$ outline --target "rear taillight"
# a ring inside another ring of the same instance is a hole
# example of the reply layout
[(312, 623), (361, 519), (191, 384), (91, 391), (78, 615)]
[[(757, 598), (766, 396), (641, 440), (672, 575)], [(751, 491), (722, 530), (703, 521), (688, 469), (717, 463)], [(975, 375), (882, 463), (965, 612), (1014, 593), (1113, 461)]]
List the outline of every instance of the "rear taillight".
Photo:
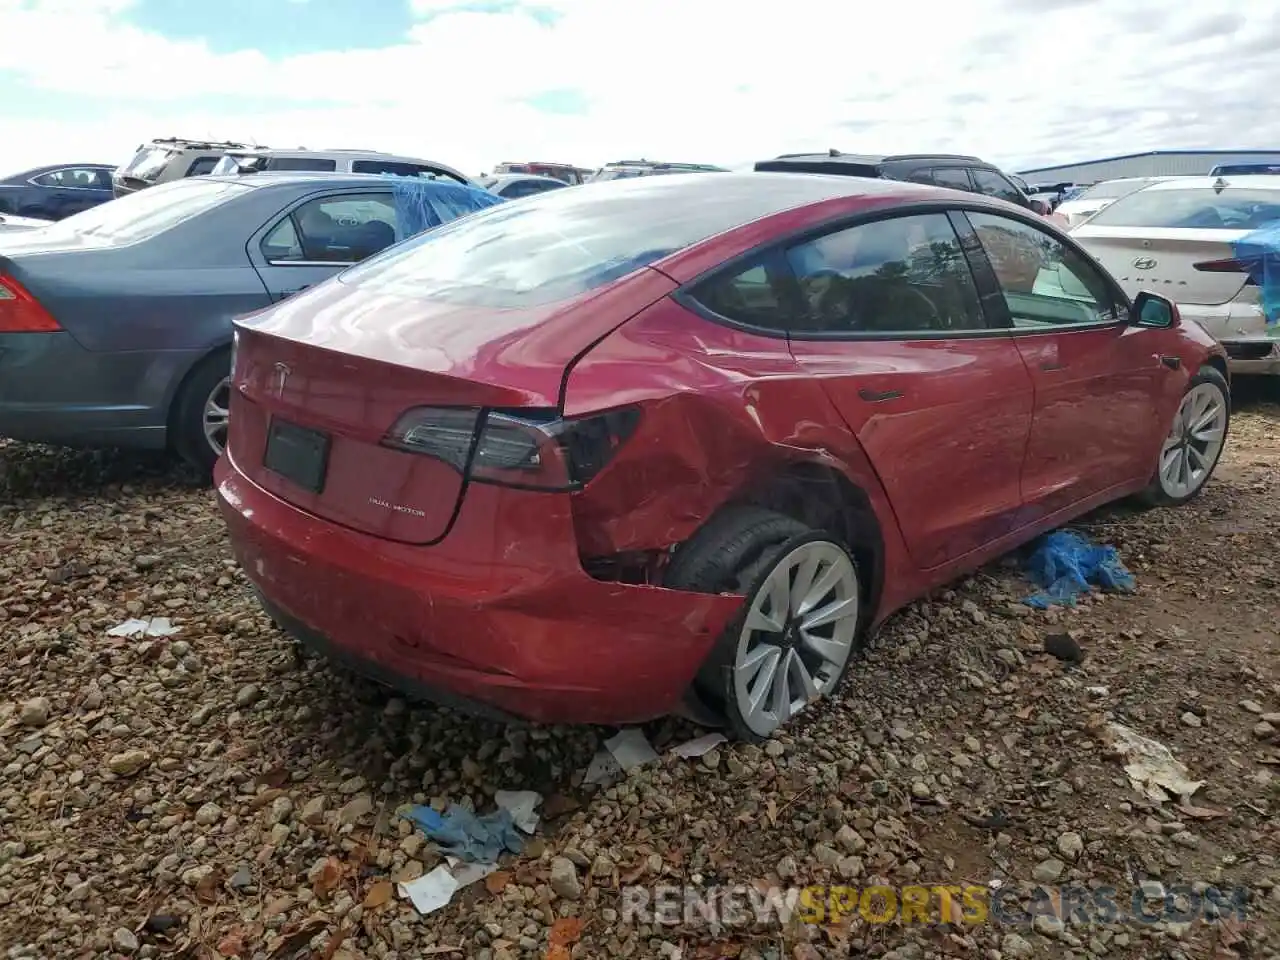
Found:
[(1247, 259), (1230, 258), (1198, 262), (1193, 264), (1194, 268), (1199, 271), (1217, 273), (1242, 273), (1247, 274), (1246, 285), (1255, 283), (1253, 274), (1258, 265), (1255, 261)]
[(56, 332), (61, 330), (60, 325), (19, 282), (10, 277), (0, 275), (0, 333), (35, 333)]
[(584, 418), (558, 419), (552, 411), (505, 412), (470, 408), (419, 407), (405, 412), (384, 438), (383, 444), (443, 461), (474, 481), (545, 490), (571, 490), (581, 488), (605, 467), (620, 446), (632, 435), (640, 417), (637, 408), (627, 408)]

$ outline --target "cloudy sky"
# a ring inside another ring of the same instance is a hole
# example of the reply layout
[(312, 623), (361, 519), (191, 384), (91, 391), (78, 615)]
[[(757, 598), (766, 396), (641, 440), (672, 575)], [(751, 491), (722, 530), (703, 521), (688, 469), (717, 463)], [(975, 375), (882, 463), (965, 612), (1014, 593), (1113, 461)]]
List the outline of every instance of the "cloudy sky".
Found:
[(848, 151), (940, 150), (980, 154), (1011, 169), (1159, 148), (1279, 148), (1280, 0), (1237, 0), (1228, 4), (1174, 4), (1164, 0), (968, 0), (963, 4), (860, 4), (831, 0), (148, 0), (0, 0), (0, 173), (46, 162), (123, 162), (141, 141), (156, 136), (214, 137), (283, 146), (372, 148), (440, 160), (476, 174), (503, 160), (543, 159), (593, 166), (612, 159), (643, 157), (737, 165), (782, 152), (835, 147)]

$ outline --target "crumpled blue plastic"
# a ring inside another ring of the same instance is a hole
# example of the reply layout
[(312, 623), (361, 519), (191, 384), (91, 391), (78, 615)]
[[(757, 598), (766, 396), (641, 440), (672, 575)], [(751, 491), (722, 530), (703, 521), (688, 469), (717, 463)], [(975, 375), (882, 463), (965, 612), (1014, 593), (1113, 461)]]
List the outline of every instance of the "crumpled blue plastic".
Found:
[(460, 806), (452, 805), (442, 814), (429, 806), (418, 805), (403, 815), (417, 824), (426, 836), (437, 843), (443, 852), (468, 862), (495, 863), (503, 852), (519, 853), (522, 849), (524, 841), (514, 824), (510, 811), (502, 808), (481, 817)]
[(421, 178), (387, 175), (392, 181), (393, 204), (396, 212), (396, 241), (402, 240), (470, 213), (504, 202), (504, 198), (482, 189), (457, 183)]
[(1267, 223), (1236, 241), (1232, 245), (1235, 258), (1245, 261), (1250, 265), (1249, 273), (1254, 283), (1259, 287), (1262, 306), (1267, 325), (1272, 328), (1280, 324), (1280, 219)]
[(1074, 531), (1058, 530), (1045, 536), (1036, 542), (1024, 564), (1024, 573), (1042, 589), (1022, 602), (1040, 610), (1055, 605), (1073, 605), (1078, 596), (1088, 591), (1090, 584), (1096, 584), (1107, 591), (1130, 592), (1136, 587), (1134, 577), (1123, 564), (1115, 547), (1110, 545), (1098, 546)]

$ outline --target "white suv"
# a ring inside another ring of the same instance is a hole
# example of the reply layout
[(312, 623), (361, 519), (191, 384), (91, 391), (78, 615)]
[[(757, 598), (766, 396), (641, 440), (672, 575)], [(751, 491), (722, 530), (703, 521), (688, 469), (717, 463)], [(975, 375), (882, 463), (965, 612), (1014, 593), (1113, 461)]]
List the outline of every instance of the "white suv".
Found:
[(298, 171), (381, 174), (451, 180), (465, 185), (480, 186), (454, 168), (437, 162), (364, 150), (294, 150), (263, 148), (228, 149), (210, 172), (214, 175), (232, 175), (267, 172)]

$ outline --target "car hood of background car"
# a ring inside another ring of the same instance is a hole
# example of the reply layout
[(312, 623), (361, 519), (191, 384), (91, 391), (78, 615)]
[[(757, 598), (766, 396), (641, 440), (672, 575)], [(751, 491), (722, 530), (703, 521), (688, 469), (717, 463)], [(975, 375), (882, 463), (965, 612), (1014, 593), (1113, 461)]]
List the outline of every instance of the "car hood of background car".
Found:
[(482, 307), (375, 292), (334, 278), (269, 309), (237, 320), (237, 326), (252, 333), (297, 342), (313, 347), (497, 388), (490, 396), (490, 405), (558, 407), (566, 368), (587, 349), (631, 317), (677, 288), (674, 280), (646, 266), (614, 282), (571, 299), (519, 309)]

